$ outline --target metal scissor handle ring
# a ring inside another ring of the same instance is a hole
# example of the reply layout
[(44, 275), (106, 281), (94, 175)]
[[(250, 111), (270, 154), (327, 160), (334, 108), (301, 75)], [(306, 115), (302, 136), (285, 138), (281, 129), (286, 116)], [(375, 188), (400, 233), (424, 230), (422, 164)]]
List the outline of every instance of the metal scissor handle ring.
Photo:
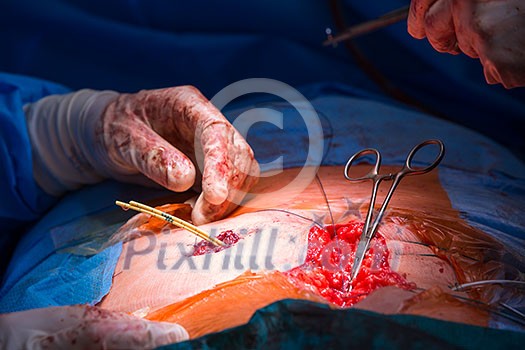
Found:
[[(445, 151), (443, 141), (435, 139), (431, 139), (420, 143), (413, 148), (408, 155), (405, 164), (404, 169), (407, 175), (415, 175), (424, 174), (434, 169), (440, 163), (443, 158)], [(412, 160), (419, 150), (427, 146), (432, 144), (439, 145), (439, 152), (435, 159), (428, 166), (415, 168), (412, 165)]]
[[(379, 169), (381, 162), (381, 156), (378, 150), (372, 148), (368, 148), (357, 152), (348, 160), (345, 166), (344, 173), (345, 178), (350, 181), (361, 181), (365, 180), (374, 179), (378, 174)], [(369, 171), (366, 175), (359, 177), (349, 177), (349, 170), (352, 165), (354, 161), (367, 154), (375, 154), (376, 158), (375, 164), (372, 170)]]

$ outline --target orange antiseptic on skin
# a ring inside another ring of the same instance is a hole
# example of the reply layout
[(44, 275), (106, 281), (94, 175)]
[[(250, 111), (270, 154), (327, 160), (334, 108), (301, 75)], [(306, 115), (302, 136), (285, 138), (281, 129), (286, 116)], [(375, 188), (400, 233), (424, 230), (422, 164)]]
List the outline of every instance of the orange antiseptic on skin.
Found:
[[(150, 219), (149, 224), (140, 221), (144, 235), (123, 244), (123, 252), (116, 267), (112, 289), (100, 304), (108, 309), (129, 312), (149, 307), (148, 319), (181, 323), (193, 337), (246, 323), (257, 309), (276, 301), (289, 298), (305, 299), (328, 304), (335, 308), (367, 305), (367, 309), (379, 312), (408, 313), (479, 325), (487, 325), (488, 315), (451, 296), (450, 285), (488, 279), (497, 279), (500, 274), (513, 275), (515, 269), (504, 261), (508, 252), (505, 246), (480, 230), (469, 225), (451, 205), (447, 193), (440, 184), (437, 171), (416, 177), (408, 177), (399, 186), (367, 254), (362, 271), (352, 283), (351, 291), (346, 285), (349, 280), (346, 275), (353, 261), (356, 242), (360, 233), (371, 189), (370, 183), (349, 183), (342, 178), (343, 167), (320, 167), (318, 175), (326, 192), (332, 215), (328, 215), (328, 208), (318, 184), (314, 181), (298, 194), (279, 192), (298, 173), (297, 169), (286, 170), (276, 177), (262, 178), (252, 191), (269, 196), (255, 196), (223, 220), (200, 227), (210, 232), (215, 227), (220, 227), (216, 234), (229, 231), (240, 236), (241, 240), (231, 246), (232, 250), (242, 242), (260, 234), (268, 236), (272, 227), (277, 227), (280, 235), (274, 244), (282, 256), (301, 246), (307, 257), (288, 268), (279, 270), (237, 271), (218, 269), (212, 274), (198, 269), (193, 271), (188, 263), (177, 269), (171, 269), (183, 254), (191, 254), (199, 244), (192, 235), (176, 228), (152, 239), (146, 235), (158, 233), (165, 224)], [(484, 301), (497, 300), (497, 295), (484, 288), (459, 295)], [(380, 187), (377, 201), (381, 203), (386, 191)], [(384, 172), (396, 172), (396, 168), (384, 166)], [(242, 229), (250, 230), (248, 236), (240, 235)], [(272, 201), (276, 196), (283, 200), (276, 204)], [(158, 269), (159, 261), (166, 265), (165, 269)], [(243, 254), (252, 254), (246, 245)], [(288, 235), (294, 239), (294, 244), (288, 239)], [(229, 251), (213, 253), (209, 254), (224, 254)], [(165, 212), (167, 207), (157, 207)]]

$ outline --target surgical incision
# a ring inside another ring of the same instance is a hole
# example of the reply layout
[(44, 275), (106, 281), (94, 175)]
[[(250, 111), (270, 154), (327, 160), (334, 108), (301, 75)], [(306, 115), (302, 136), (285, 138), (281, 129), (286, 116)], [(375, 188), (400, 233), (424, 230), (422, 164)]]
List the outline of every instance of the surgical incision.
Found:
[(354, 260), (357, 244), (362, 231), (362, 223), (353, 221), (343, 225), (327, 226), (323, 228), (314, 225), (310, 230), (309, 235), (308, 250), (305, 263), (287, 272), (290, 277), (316, 289), (319, 294), (329, 301), (339, 306), (348, 307), (358, 302), (379, 287), (394, 285), (406, 289), (412, 289), (416, 287), (415, 283), (410, 283), (403, 277), (390, 269), (388, 251), (385, 238), (378, 233), (373, 239), (370, 248), (367, 252), (360, 271), (354, 280), (350, 281), (352, 263)]
[[(293, 284), (313, 291), (332, 303), (342, 307), (348, 307), (356, 303), (378, 288), (386, 286), (395, 286), (405, 289), (414, 289), (417, 284), (408, 282), (403, 276), (391, 270), (389, 263), (389, 253), (385, 239), (380, 233), (373, 239), (363, 262), (360, 272), (354, 280), (350, 280), (350, 273), (358, 241), (364, 225), (357, 221), (352, 221), (345, 224), (329, 225), (322, 227), (315, 225), (310, 228), (308, 235), (308, 246), (305, 261), (302, 265), (293, 268), (285, 273)], [(219, 252), (232, 246), (240, 240), (240, 236), (231, 230), (225, 230), (216, 237), (228, 245), (224, 247), (217, 247), (210, 243), (203, 240), (194, 245), (193, 256)]]

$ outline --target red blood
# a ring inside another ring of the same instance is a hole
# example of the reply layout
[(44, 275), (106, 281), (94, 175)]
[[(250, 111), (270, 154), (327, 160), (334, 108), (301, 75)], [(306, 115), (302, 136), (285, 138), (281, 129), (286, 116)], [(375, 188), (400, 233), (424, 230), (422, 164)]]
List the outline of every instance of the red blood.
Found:
[(192, 255), (195, 256), (218, 252), (230, 247), (236, 243), (240, 240), (240, 236), (231, 230), (227, 230), (220, 233), (216, 238), (227, 245), (223, 247), (221, 246), (217, 246), (207, 241), (201, 241), (194, 245), (194, 251)]
[[(416, 287), (414, 283), (407, 282), (405, 278), (390, 269), (388, 261), (389, 254), (384, 237), (377, 233), (373, 240), (362, 264), (361, 270), (354, 280), (350, 282), (350, 273), (354, 259), (356, 247), (362, 231), (363, 225), (358, 222), (354, 221), (347, 224), (331, 226), (324, 228), (313, 226), (309, 233), (309, 241), (306, 259), (304, 264), (286, 272), (292, 278), (316, 289), (319, 294), (329, 301), (341, 307), (348, 307), (358, 302), (374, 290), (380, 287), (392, 285), (407, 289), (412, 289)], [(352, 285), (352, 290), (348, 292), (348, 284)]]

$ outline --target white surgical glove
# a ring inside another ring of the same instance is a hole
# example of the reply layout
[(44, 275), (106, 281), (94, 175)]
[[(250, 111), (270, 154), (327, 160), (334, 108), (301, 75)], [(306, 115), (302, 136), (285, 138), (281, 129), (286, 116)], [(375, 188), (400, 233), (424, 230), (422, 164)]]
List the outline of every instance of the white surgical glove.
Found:
[(153, 322), (119, 312), (113, 312), (96, 307), (84, 305), (52, 307), (4, 314), (0, 314), (0, 349), (148, 349), (189, 339), (187, 331), (179, 324), (160, 322)]
[(484, 69), (485, 78), (489, 84), (501, 83), (507, 88), (525, 86), (525, 0), (412, 0), (408, 22), (408, 31), (414, 37), (420, 39), (427, 38), (432, 46), (438, 51), (456, 54), (462, 52), (473, 58), (479, 58)]
[(111, 91), (82, 90), (68, 95), (54, 95), (25, 106), (28, 128), (33, 150), (35, 179), (46, 192), (57, 196), (82, 185), (95, 183), (109, 177), (122, 181), (144, 184), (146, 177), (173, 191), (185, 191), (201, 179), (195, 166), (198, 160), (203, 167), (202, 182), (202, 192), (195, 205), (192, 215), (193, 222), (200, 224), (222, 218), (237, 206), (246, 191), (258, 180), (259, 168), (249, 145), (217, 109), (195, 87), (184, 86), (165, 89), (144, 91), (133, 94), (121, 94)]

